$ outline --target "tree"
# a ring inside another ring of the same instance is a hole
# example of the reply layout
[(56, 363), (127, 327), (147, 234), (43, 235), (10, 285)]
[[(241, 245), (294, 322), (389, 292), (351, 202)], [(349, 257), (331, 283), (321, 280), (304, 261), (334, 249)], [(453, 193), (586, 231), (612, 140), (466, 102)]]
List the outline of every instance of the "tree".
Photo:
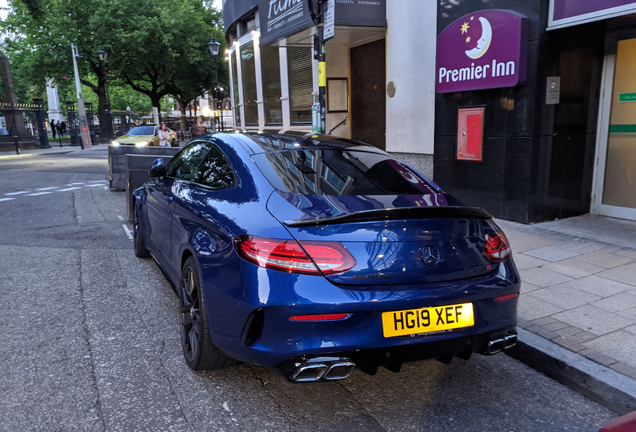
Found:
[[(82, 84), (94, 91), (99, 99), (99, 112), (100, 120), (104, 121), (106, 97), (105, 87), (107, 74), (101, 66), (97, 52), (104, 47), (111, 52), (109, 59), (110, 64), (115, 64), (120, 70), (125, 65), (128, 51), (132, 46), (122, 46), (119, 35), (128, 32), (135, 27), (135, 20), (146, 1), (142, 0), (9, 0), (13, 10), (2, 25), (5, 34), (10, 34), (6, 41), (8, 54), (13, 64), (19, 64), (22, 71), (22, 79), (29, 82), (32, 86), (44, 88), (45, 78), (73, 76), (71, 43), (77, 44), (79, 52), (84, 55), (78, 62)], [(91, 81), (90, 76), (97, 78)]]
[(138, 52), (139, 57), (132, 59), (122, 75), (124, 82), (135, 90), (148, 95), (154, 106), (160, 108), (160, 97), (170, 94), (180, 101), (190, 97), (188, 102), (213, 87), (214, 73), (213, 61), (207, 48), (207, 44), (213, 34), (222, 38), (221, 27), (221, 11), (205, 8), (200, 0), (182, 0), (178, 2), (162, 0), (157, 0), (154, 4), (156, 15), (149, 14), (148, 21), (145, 25), (146, 31), (143, 39), (137, 40), (141, 48)]
[[(212, 92), (215, 86), (227, 82), (227, 69), (223, 68), (224, 64), (219, 58), (216, 63), (206, 46), (212, 36), (217, 40), (222, 41), (221, 49), (226, 42), (221, 29), (222, 16), (219, 11), (212, 9), (205, 9), (208, 13), (205, 19), (211, 19), (213, 24), (212, 35), (199, 32), (191, 32), (193, 52), (189, 53), (181, 53), (176, 59), (179, 64), (183, 64), (188, 66), (178, 68), (173, 76), (169, 86), (170, 94), (179, 104), (181, 116), (181, 129), (186, 130), (186, 107), (189, 103), (207, 92)], [(220, 58), (223, 50), (219, 50)], [(184, 33), (182, 37), (188, 37)]]
[[(71, 42), (75, 44), (84, 57), (78, 60), (82, 84), (91, 89), (98, 97), (100, 121), (105, 118), (106, 84), (108, 80), (117, 85), (125, 85), (149, 97), (153, 107), (161, 108), (161, 98), (175, 91), (182, 70), (194, 67), (206, 67), (206, 44), (212, 34), (220, 31), (220, 12), (205, 7), (200, 0), (9, 0), (13, 10), (1, 25), (6, 37), (7, 54), (13, 63), (19, 62), (21, 71), (20, 79), (43, 90), (46, 77), (72, 76)], [(101, 64), (97, 53), (103, 47), (109, 52), (105, 70)]]

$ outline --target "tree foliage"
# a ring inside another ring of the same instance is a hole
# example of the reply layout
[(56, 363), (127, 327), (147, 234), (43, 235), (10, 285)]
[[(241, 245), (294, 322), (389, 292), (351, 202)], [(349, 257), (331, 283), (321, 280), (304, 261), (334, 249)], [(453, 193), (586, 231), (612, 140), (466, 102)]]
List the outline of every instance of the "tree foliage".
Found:
[[(9, 0), (12, 11), (2, 26), (5, 37), (5, 51), (12, 63), (19, 97), (44, 96), (46, 78), (56, 77), (62, 87), (73, 82), (71, 43), (76, 44), (83, 57), (77, 60), (83, 85), (92, 90), (99, 101), (101, 118), (103, 105), (106, 101), (106, 83), (110, 85), (111, 101), (114, 109), (126, 109), (118, 103), (134, 103), (127, 93), (116, 90), (117, 86), (130, 88), (148, 97), (153, 106), (160, 107), (162, 98), (168, 95), (201, 94), (212, 89), (214, 82), (214, 63), (206, 45), (212, 35), (224, 44), (221, 12), (207, 6), (200, 0)], [(224, 86), (227, 82), (226, 62), (219, 61), (219, 79)], [(104, 47), (109, 54), (103, 69), (97, 52)], [(69, 80), (60, 80), (65, 75)]]

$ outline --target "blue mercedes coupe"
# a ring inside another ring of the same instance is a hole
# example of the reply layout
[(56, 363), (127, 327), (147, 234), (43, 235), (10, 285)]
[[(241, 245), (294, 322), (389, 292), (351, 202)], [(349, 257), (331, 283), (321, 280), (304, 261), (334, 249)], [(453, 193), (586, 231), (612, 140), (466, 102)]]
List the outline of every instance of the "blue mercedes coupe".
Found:
[(133, 193), (134, 246), (137, 257), (152, 256), (175, 289), (180, 299), (180, 329), (185, 362), (194, 370), (214, 370), (245, 362), (273, 368), (291, 382), (312, 382), (345, 379), (357, 368), (372, 375), (381, 366), (397, 373), (404, 362), (433, 359), (448, 363), (456, 356), (467, 360), (473, 352), (490, 355), (512, 347), (516, 341), (517, 303), (521, 284), (508, 240), (486, 211), (462, 204), (412, 168), (383, 151), (363, 143), (323, 135), (301, 136), (284, 134), (216, 133), (196, 138), (169, 161), (155, 159), (150, 170), (151, 179)]

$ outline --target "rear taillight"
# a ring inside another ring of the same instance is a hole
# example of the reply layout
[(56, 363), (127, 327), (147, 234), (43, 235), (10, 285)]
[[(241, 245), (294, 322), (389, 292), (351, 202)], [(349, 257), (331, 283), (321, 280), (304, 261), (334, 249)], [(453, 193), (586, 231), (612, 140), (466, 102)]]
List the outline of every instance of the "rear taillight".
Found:
[(294, 240), (272, 239), (243, 235), (235, 238), (234, 243), (238, 254), (244, 259), (261, 267), (292, 273), (315, 275), (340, 273), (353, 268), (356, 264), (355, 260), (343, 245), (338, 242), (306, 241), (300, 243)]
[(502, 262), (509, 258), (511, 254), (511, 249), (508, 240), (501, 230), (491, 234), (486, 234), (483, 252), (484, 256), (490, 261), (495, 262)]

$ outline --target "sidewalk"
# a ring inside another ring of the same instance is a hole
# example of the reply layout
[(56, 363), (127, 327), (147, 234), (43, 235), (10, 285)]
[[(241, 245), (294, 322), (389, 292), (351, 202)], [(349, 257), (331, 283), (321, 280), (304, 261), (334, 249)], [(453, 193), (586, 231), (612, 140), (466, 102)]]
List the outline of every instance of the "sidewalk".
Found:
[(91, 149), (82, 150), (80, 146), (65, 146), (61, 147), (57, 146), (51, 146), (51, 148), (45, 149), (36, 148), (32, 149), (22, 149), (19, 155), (15, 153), (14, 149), (10, 150), (0, 151), (0, 159), (9, 159), (34, 156), (39, 155), (58, 154), (73, 153), (79, 151), (92, 151), (100, 149), (107, 149), (108, 145), (100, 145), (92, 146)]
[(521, 274), (522, 284), (518, 313), (520, 327), (636, 381), (636, 222), (591, 215), (586, 215), (568, 219), (531, 225), (525, 225), (501, 220), (497, 221), (511, 242), (514, 260)]

